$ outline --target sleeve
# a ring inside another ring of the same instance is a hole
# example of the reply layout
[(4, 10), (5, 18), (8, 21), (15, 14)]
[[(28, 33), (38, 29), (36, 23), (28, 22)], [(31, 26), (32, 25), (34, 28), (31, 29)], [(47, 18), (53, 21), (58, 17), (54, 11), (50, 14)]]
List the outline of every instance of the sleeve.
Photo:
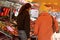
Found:
[(56, 29), (56, 32), (60, 31), (59, 30), (58, 23), (55, 17), (54, 20), (54, 25)]
[(23, 25), (23, 19), (24, 19), (22, 14), (21, 14), (17, 16), (17, 21), (18, 29), (20, 29)]
[(30, 37), (30, 18), (29, 14), (23, 14), (25, 15), (24, 24), (26, 33), (28, 38)]
[(34, 30), (34, 34), (37, 35), (38, 35), (39, 29), (39, 23), (40, 19), (38, 18), (35, 23)]

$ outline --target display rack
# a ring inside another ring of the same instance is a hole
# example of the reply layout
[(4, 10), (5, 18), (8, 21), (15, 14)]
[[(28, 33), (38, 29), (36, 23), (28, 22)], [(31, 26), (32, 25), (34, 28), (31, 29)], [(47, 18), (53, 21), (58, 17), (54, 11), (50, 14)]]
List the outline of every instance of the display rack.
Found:
[(10, 38), (13, 38), (12, 35), (11, 35), (5, 31), (4, 31), (0, 29), (0, 33), (4, 34), (5, 35)]

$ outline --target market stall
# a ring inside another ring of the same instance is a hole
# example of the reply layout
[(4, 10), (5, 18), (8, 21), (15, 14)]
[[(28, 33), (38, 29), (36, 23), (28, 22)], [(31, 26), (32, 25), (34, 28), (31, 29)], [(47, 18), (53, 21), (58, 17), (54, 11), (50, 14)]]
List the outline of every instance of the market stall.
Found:
[[(4, 34), (4, 36), (5, 36), (11, 39), (12, 38), (13, 39), (13, 36), (17, 37), (18, 36), (18, 30), (17, 30), (17, 27), (15, 22), (16, 22), (16, 18), (18, 16), (18, 13), (20, 8), (23, 4), (28, 3), (27, 1), (22, 1), (22, 2), (20, 1), (20, 3), (17, 3), (10, 0), (10, 1), (0, 1), (0, 9), (1, 11), (0, 11), (0, 33)], [(38, 8), (37, 8), (36, 4), (38, 4), (38, 3), (34, 3), (35, 2), (31, 3), (33, 5), (30, 13), (31, 15), (30, 16), (31, 16), (31, 21), (34, 21), (34, 18), (36, 20), (37, 17), (38, 17), (38, 13), (39, 13)], [(36, 14), (37, 13), (37, 15), (34, 16), (34, 14)], [(31, 26), (31, 29), (32, 29), (32, 26)], [(35, 13), (33, 14), (33, 13)], [(29, 2), (30, 3), (30, 2)], [(20, 3), (21, 3), (21, 4)], [(33, 19), (32, 19), (33, 18)]]
[[(0, 38), (2, 40), (6, 40), (4, 39), (8, 40), (12, 40), (10, 39), (14, 40), (12, 39), (17, 40), (18, 39), (17, 36), (18, 36), (18, 32), (16, 24), (13, 22), (15, 21), (13, 17), (12, 19), (12, 15), (14, 14), (14, 10), (18, 10), (20, 8), (20, 4), (19, 3), (15, 3), (7, 1), (0, 1), (0, 33), (1, 37)], [(17, 37), (16, 38), (16, 39), (13, 38)], [(15, 5), (14, 6), (14, 4), (15, 4)], [(16, 33), (16, 34), (15, 35), (15, 33)], [(5, 37), (4, 38), (4, 36), (5, 36)]]

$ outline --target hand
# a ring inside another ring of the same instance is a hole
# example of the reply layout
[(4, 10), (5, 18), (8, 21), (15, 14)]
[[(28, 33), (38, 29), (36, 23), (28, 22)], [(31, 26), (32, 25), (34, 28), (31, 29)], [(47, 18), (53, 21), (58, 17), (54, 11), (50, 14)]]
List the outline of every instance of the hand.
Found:
[(32, 32), (30, 32), (30, 37), (33, 35), (35, 34)]
[(29, 37), (28, 40), (31, 40)]
[(59, 33), (59, 31), (55, 32), (58, 33)]
[(12, 23), (17, 24), (17, 22), (15, 21)]

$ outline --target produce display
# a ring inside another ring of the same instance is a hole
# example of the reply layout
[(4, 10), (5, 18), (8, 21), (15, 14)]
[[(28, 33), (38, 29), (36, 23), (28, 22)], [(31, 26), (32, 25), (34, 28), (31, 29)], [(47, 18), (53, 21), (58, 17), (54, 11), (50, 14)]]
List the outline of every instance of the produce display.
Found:
[(2, 33), (6, 35), (7, 36), (12, 37), (14, 34), (14, 36), (18, 36), (18, 32), (17, 28), (13, 26), (13, 24), (7, 21), (6, 22), (0, 21), (0, 33)]

